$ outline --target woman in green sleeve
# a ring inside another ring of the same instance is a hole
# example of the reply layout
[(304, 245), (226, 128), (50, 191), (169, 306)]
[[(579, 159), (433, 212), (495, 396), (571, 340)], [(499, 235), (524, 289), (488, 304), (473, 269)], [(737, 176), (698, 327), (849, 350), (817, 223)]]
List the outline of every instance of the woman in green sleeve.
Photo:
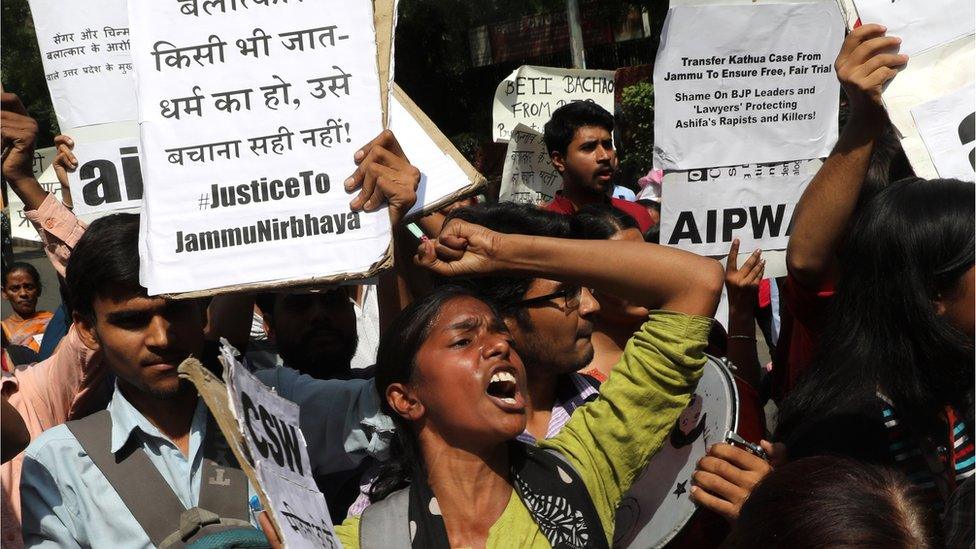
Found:
[[(658, 298), (647, 301), (669, 311), (656, 311), (631, 341), (601, 397), (577, 411), (560, 435), (540, 449), (513, 440), (525, 429), (525, 372), (506, 328), (493, 308), (468, 289), (446, 286), (408, 308), (387, 330), (378, 354), (376, 383), (387, 412), (398, 422), (397, 445), (373, 488), (373, 503), (360, 518), (349, 519), (336, 529), (345, 547), (527, 547), (608, 548), (616, 503), (661, 443), (687, 401), (702, 369), (706, 338), (722, 281), (722, 271), (712, 260), (637, 243), (586, 242), (500, 234), (457, 220), (448, 224), (437, 241), (423, 244), (418, 261), (439, 274), (470, 275), (502, 271), (530, 276), (547, 275), (595, 285), (603, 280), (605, 269), (627, 268), (628, 256), (659, 251), (678, 261), (697, 263), (699, 276), (671, 281), (667, 270), (646, 274)], [(552, 271), (572, 256), (586, 265)]]

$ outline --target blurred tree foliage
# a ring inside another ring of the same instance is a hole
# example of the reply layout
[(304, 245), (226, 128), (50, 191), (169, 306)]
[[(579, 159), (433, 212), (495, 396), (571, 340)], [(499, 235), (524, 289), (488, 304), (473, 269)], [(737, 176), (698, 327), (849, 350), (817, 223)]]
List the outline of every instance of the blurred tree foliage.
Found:
[(53, 138), (58, 132), (57, 122), (46, 83), (32, 20), (27, 0), (4, 0), (0, 6), (2, 13), (0, 20), (0, 34), (2, 41), (0, 60), (0, 79), (6, 91), (16, 93), (24, 103), (28, 111), (39, 123), (38, 147), (53, 146)]
[(649, 170), (652, 164), (652, 153), (654, 141), (654, 100), (653, 85), (649, 82), (642, 82), (622, 89), (621, 114), (627, 120), (625, 142), (630, 145), (622, 152), (620, 163), (622, 181), (635, 181)]

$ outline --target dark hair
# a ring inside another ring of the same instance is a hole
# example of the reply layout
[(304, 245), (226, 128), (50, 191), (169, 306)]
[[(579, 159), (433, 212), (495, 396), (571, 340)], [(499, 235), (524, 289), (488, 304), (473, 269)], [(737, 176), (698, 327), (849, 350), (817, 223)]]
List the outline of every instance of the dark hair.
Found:
[(628, 229), (639, 229), (636, 220), (628, 214), (608, 204), (602, 203), (586, 205), (576, 212), (570, 220), (572, 236), (580, 239), (607, 240), (619, 232)]
[[(861, 203), (869, 199), (891, 182), (915, 176), (894, 127), (890, 122), (886, 121), (877, 138), (872, 149), (867, 172), (862, 187), (859, 199)], [(842, 129), (848, 123), (850, 116), (850, 107), (846, 100), (841, 103), (839, 111), (839, 124)]]
[(274, 308), (276, 300), (276, 294), (272, 292), (263, 292), (256, 294), (254, 297), (256, 306), (261, 310), (262, 317), (266, 318), (273, 317), (274, 313)]
[[(475, 206), (457, 209), (447, 216), (448, 221), (455, 218), (479, 225), (494, 231), (507, 234), (568, 238), (571, 234), (569, 216), (547, 211), (528, 205), (503, 202), (494, 204), (480, 204)], [(517, 305), (528, 291), (533, 279), (528, 277), (508, 276), (478, 277), (476, 285), (483, 296), (492, 301), (505, 317), (513, 317), (524, 326), (528, 326), (528, 316), (523, 308)]]
[[(396, 317), (382, 335), (377, 354), (375, 376), (375, 385), (383, 412), (393, 419), (396, 429), (388, 460), (382, 463), (368, 495), (372, 502), (380, 501), (392, 493), (408, 485), (413, 479), (415, 467), (421, 462), (415, 434), (406, 420), (394, 411), (387, 401), (385, 392), (392, 383), (409, 383), (413, 375), (416, 355), (445, 304), (454, 298), (468, 296), (483, 300), (471, 286), (456, 284), (447, 284), (438, 287), (422, 299), (413, 302)], [(497, 314), (490, 302), (485, 302)]]
[(8, 276), (16, 271), (24, 271), (34, 279), (38, 294), (39, 296), (42, 291), (42, 284), (40, 275), (36, 268), (29, 263), (16, 261), (18, 262), (11, 262), (2, 273), (2, 287), (6, 289)]
[(614, 126), (614, 120), (612, 114), (602, 107), (594, 102), (588, 101), (574, 101), (560, 107), (553, 112), (551, 118), (544, 126), (544, 141), (550, 155), (555, 152), (565, 155), (570, 144), (579, 128), (589, 126), (601, 127), (612, 134)]
[(146, 296), (146, 290), (139, 284), (139, 257), (138, 244), (140, 219), (138, 214), (114, 214), (96, 220), (92, 222), (72, 252), (66, 268), (66, 279), (72, 310), (94, 322), (93, 300), (110, 288), (126, 288)]
[(928, 507), (908, 480), (895, 471), (837, 456), (818, 456), (798, 460), (776, 468), (758, 484), (742, 507), (736, 526), (735, 542), (738, 547), (759, 547), (801, 549), (827, 547), (853, 548), (868, 547), (903, 548), (925, 548), (934, 546), (932, 519), (927, 513)]
[(875, 395), (879, 391), (891, 400), (904, 425), (917, 435), (931, 431), (946, 403), (966, 414), (973, 380), (973, 344), (970, 338), (937, 313), (932, 301), (955, 287), (974, 262), (974, 185), (956, 180), (925, 180), (914, 178), (892, 183), (864, 205), (854, 222), (839, 257), (841, 271), (818, 350), (807, 374), (780, 407), (777, 435), (789, 445), (802, 439), (804, 428), (850, 410), (862, 409), (865, 402), (876, 402)]

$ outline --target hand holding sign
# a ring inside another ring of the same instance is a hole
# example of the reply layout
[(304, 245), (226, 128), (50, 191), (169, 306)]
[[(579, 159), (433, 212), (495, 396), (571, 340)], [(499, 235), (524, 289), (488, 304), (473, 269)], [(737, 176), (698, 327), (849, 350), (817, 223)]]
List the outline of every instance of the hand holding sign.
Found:
[(392, 131), (384, 130), (381, 134), (354, 153), (354, 160), (358, 167), (355, 171), (344, 183), (346, 191), (350, 192), (358, 188), (362, 190), (350, 204), (350, 208), (355, 211), (359, 210), (372, 211), (377, 209), (385, 202), (389, 203), (391, 224), (396, 224), (413, 206), (417, 199), (416, 190), (420, 181), (420, 171), (410, 163)]
[(868, 24), (854, 29), (846, 38), (835, 63), (836, 72), (850, 102), (853, 113), (875, 117), (884, 117), (884, 110), (881, 100), (881, 94), (885, 84), (897, 74), (899, 68), (908, 62), (908, 55), (889, 53), (901, 43), (901, 38), (885, 36), (886, 27), (875, 24)]

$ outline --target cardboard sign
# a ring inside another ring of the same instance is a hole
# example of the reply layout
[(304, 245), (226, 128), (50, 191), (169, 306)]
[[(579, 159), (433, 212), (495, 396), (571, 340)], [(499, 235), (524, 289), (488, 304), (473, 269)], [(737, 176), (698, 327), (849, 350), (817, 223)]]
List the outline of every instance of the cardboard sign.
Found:
[(136, 99), (130, 92), (134, 83), (130, 47), (129, 29), (124, 0), (87, 0), (83, 2), (65, 2), (57, 0), (29, 0), (30, 6), (46, 79), (59, 125), (63, 129), (102, 123), (136, 119)]
[(382, 131), (381, 80), (377, 67), (378, 48), (371, 2), (350, 4), (333, 0), (323, 3), (280, 2), (276, 4), (135, 2), (129, 4), (137, 84), (144, 193), (144, 247), (139, 278), (150, 294), (196, 295), (200, 292), (240, 289), (291, 280), (328, 281), (369, 276), (389, 262), (390, 230), (387, 211), (349, 212), (351, 197), (341, 184), (355, 169), (352, 154)]
[(499, 196), (499, 201), (506, 201), (537, 205), (543, 205), (551, 201), (562, 186), (562, 178), (552, 164), (541, 133), (535, 131), (520, 123), (512, 132), (505, 158)]
[(507, 77), (499, 84), (494, 95), (492, 133), (495, 142), (508, 142), (512, 132), (518, 124), (522, 124), (538, 132), (542, 132), (545, 123), (549, 120), (556, 109), (572, 101), (594, 101), (612, 114), (614, 110), (614, 71), (604, 71), (528, 66), (522, 66)]
[(222, 353), (229, 402), (237, 421), (245, 445), (253, 459), (254, 471), (271, 505), (270, 510), (274, 515), (287, 547), (338, 547), (332, 522), (323, 495), (319, 492), (312, 475), (306, 442), (300, 428), (298, 405), (282, 398), (251, 374), (238, 362), (229, 348), (224, 345)]
[(669, 10), (654, 68), (655, 100), (655, 167), (668, 170), (685, 170), (705, 167), (786, 161), (827, 156), (836, 141), (839, 86), (832, 65), (843, 40), (843, 22), (835, 2), (813, 3), (738, 5), (676, 6)]

